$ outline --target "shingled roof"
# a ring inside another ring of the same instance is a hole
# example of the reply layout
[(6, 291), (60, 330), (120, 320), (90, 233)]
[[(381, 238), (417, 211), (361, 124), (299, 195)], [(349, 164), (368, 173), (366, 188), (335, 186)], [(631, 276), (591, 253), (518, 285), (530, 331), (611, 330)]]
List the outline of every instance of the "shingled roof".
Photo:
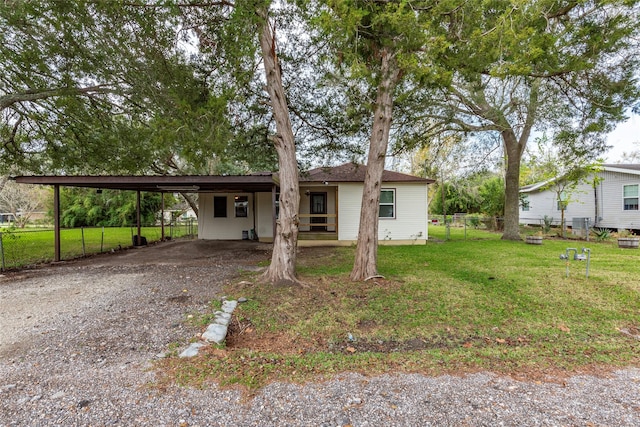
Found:
[[(364, 182), (367, 166), (354, 163), (346, 163), (342, 165), (334, 167), (323, 167), (312, 169), (307, 172), (303, 172), (300, 177), (300, 182)], [(433, 179), (423, 178), (392, 171), (383, 170), (382, 182), (421, 182), (429, 184), (435, 182)]]

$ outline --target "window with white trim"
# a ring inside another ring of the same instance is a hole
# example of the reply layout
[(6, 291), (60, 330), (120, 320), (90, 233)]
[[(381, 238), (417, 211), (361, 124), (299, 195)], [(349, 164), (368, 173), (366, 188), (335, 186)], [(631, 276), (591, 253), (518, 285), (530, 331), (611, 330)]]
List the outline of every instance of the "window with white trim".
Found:
[(530, 207), (530, 203), (529, 198), (527, 194), (521, 194), (520, 197), (520, 202), (522, 211), (529, 211)]
[(564, 191), (560, 193), (560, 194), (557, 201), (557, 207), (556, 207), (558, 211), (566, 210), (568, 205), (568, 198), (565, 192)]
[(639, 210), (639, 187), (638, 183), (633, 185), (623, 185), (623, 210), (627, 211), (632, 210)]
[(381, 189), (380, 197), (379, 212), (379, 218), (395, 218), (396, 213), (395, 200), (395, 189)]

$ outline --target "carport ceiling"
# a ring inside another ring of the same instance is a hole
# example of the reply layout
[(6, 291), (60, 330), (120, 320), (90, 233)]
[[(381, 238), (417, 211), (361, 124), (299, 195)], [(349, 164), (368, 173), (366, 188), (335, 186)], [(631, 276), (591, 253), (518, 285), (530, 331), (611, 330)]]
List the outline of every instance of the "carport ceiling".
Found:
[(19, 183), (45, 185), (53, 185), (102, 189), (109, 189), (157, 192), (252, 192), (263, 191), (270, 192), (275, 183), (271, 173), (239, 176), (106, 176), (22, 176), (16, 177), (15, 181)]

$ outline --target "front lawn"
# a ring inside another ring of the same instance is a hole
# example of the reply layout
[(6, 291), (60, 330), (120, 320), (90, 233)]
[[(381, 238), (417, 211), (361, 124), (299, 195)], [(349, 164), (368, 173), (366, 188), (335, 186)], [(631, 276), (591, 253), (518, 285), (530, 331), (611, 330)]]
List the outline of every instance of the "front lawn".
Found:
[[(223, 384), (240, 384), (254, 389), (274, 380), (302, 381), (346, 371), (356, 371), (374, 374), (386, 372), (421, 372), (432, 375), (486, 370), (531, 378), (640, 365), (640, 251), (619, 249), (612, 243), (548, 240), (541, 246), (499, 240), (499, 235), (486, 233), (483, 238), (398, 247), (382, 246), (379, 250), (379, 272), (386, 277), (356, 284), (348, 279), (355, 248), (305, 248), (300, 251), (298, 270), (304, 287), (281, 287), (256, 284), (257, 276), (245, 276), (225, 290), (230, 297), (247, 297), (250, 301), (237, 308), (226, 348), (211, 348), (195, 359), (169, 358), (163, 365), (169, 381), (191, 384), (214, 380)], [(558, 258), (568, 247), (591, 248), (589, 279), (585, 277), (585, 261), (570, 261), (566, 278), (566, 262)]]

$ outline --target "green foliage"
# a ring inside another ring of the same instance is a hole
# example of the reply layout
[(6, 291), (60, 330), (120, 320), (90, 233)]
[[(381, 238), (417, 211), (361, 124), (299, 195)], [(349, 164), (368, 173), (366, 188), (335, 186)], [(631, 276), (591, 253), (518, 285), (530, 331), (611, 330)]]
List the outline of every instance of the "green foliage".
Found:
[(445, 191), (445, 205), (447, 214), (451, 214), (459, 212), (472, 213), (481, 213), (490, 216), (502, 216), (504, 207), (504, 180), (499, 176), (486, 172), (479, 172), (468, 177), (459, 179), (440, 185), (431, 197), (431, 201), (429, 206), (431, 214), (442, 214), (442, 191)]
[[(93, 190), (74, 188), (62, 188), (60, 193), (61, 213), (61, 223), (63, 227), (72, 228), (86, 226), (124, 226), (136, 224), (136, 203), (137, 196), (135, 192), (104, 190), (100, 193)], [(155, 225), (161, 206), (161, 193), (141, 193), (141, 223), (145, 226)], [(173, 196), (169, 194), (164, 194), (166, 207), (175, 203)]]
[[(180, 22), (189, 15), (171, 3), (155, 7), (106, 0), (65, 2), (44, 0), (36, 2), (19, 1), (0, 4), (0, 56), (4, 57), (0, 69), (0, 157), (6, 167), (37, 173), (179, 173), (207, 173), (210, 159), (215, 155), (228, 163), (266, 158), (271, 170), (273, 163), (273, 151), (258, 147), (245, 138), (247, 127), (242, 123), (230, 123), (228, 116), (228, 101), (234, 94), (232, 85), (218, 77), (221, 60), (214, 64), (206, 61), (206, 52), (188, 56), (182, 47), (191, 42), (181, 39)], [(254, 36), (252, 31), (236, 29), (245, 38)]]
[(595, 235), (596, 241), (601, 242), (606, 241), (610, 239), (612, 235), (611, 230), (607, 228), (601, 228), (595, 227), (591, 229), (591, 232)]
[(447, 214), (462, 212), (478, 212), (478, 201), (476, 195), (470, 193), (466, 187), (455, 182), (448, 182), (439, 185), (436, 191), (433, 195), (429, 207), (432, 214), (443, 214), (443, 191), (445, 200), (444, 208)]
[(504, 214), (504, 203), (505, 199), (504, 194), (505, 187), (503, 178), (499, 176), (494, 176), (484, 181), (479, 188), (479, 194), (481, 199), (480, 206), (481, 212), (490, 216), (499, 217)]

